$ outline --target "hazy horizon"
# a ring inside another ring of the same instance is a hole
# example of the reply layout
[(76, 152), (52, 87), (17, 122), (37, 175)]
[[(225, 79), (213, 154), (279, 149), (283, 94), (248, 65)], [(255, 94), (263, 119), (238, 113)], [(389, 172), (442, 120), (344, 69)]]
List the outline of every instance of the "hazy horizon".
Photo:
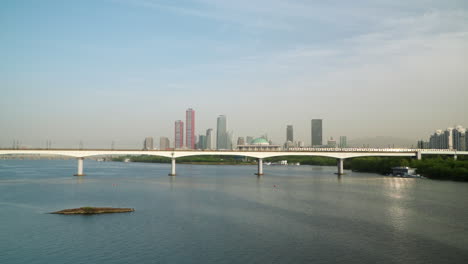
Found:
[(1, 61), (0, 68), (0, 147), (11, 147), (14, 139), (27, 146), (44, 147), (48, 139), (53, 141), (52, 147), (77, 147), (81, 140), (86, 148), (109, 148), (113, 140), (116, 148), (141, 148), (144, 137), (153, 136), (158, 146), (160, 136), (167, 136), (173, 145), (175, 120), (185, 120), (185, 110), (192, 107), (196, 112), (196, 135), (204, 134), (208, 128), (216, 129), (216, 117), (226, 114), (228, 131), (232, 131), (234, 144), (239, 136), (260, 136), (266, 133), (275, 143), (284, 144), (287, 124), (294, 125), (294, 138), (310, 145), (311, 119), (323, 119), (324, 144), (329, 137), (347, 136), (348, 140), (381, 137), (409, 140), (427, 139), (434, 130), (461, 125), (468, 128), (468, 2), (460, 0), (370, 1), (329, 1), (320, 4), (302, 0), (290, 1), (265, 0), (247, 1), (186, 0), (182, 1), (154, 0), (89, 0), (81, 1), (5, 1), (0, 4)]

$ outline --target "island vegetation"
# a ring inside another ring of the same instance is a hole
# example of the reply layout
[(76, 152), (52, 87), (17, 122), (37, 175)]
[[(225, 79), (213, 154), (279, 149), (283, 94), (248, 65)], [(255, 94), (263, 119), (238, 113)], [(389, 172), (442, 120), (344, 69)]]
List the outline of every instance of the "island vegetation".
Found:
[(66, 209), (59, 211), (53, 212), (50, 214), (62, 214), (66, 215), (81, 214), (88, 214), (86, 215), (95, 214), (116, 213), (134, 212), (135, 210), (132, 208), (121, 208), (101, 207), (82, 207), (78, 208), (70, 209)]

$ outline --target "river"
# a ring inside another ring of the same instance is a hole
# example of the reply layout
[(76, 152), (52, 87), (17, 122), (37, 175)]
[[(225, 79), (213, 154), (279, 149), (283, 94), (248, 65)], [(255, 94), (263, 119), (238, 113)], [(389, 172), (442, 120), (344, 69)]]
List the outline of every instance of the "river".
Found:
[[(264, 166), (265, 175), (258, 179), (255, 166), (201, 165), (177, 165), (178, 176), (169, 178), (170, 164), (158, 164), (85, 161), (85, 177), (75, 177), (76, 160), (0, 160), (0, 263), (235, 263), (468, 263), (468, 183), (420, 179), (387, 177), (375, 174), (350, 172), (340, 177), (334, 175), (337, 167), (298, 166)], [(47, 212), (84, 206), (135, 207), (134, 213), (81, 216), (52, 215)]]

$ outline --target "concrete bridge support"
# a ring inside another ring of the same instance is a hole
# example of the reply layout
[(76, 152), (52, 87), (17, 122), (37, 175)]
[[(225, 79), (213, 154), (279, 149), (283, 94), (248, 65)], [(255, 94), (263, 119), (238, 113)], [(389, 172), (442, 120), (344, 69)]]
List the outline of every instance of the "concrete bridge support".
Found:
[(417, 153), (416, 151), (416, 156), (417, 160), (421, 160), (422, 159), (422, 155), (420, 151), (418, 151)]
[(337, 170), (337, 175), (344, 175), (344, 167), (343, 162), (344, 164), (344, 159), (340, 158), (341, 159), (337, 159), (337, 166), (338, 172)]
[(457, 154), (454, 155), (454, 160), (457, 160)]
[(171, 160), (171, 174), (170, 172), (169, 176), (176, 176), (176, 160), (177, 159), (173, 158)]
[(263, 174), (263, 160), (262, 158), (258, 158), (257, 162), (258, 168), (258, 172), (256, 173), (255, 174), (259, 176), (262, 176)]
[(85, 176), (85, 174), (83, 172), (83, 164), (84, 158), (82, 157), (78, 157), (80, 158), (77, 158), (78, 163), (77, 170), (77, 174), (74, 174), (74, 176)]

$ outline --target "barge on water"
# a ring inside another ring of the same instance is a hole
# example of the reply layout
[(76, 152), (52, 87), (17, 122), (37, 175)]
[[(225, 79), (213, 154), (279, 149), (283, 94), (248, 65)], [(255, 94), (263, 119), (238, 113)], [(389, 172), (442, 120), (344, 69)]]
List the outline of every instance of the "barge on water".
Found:
[(416, 174), (416, 170), (415, 168), (405, 167), (393, 167), (392, 169), (392, 173), (391, 175), (395, 177), (414, 178), (420, 178), (422, 177), (418, 174)]

